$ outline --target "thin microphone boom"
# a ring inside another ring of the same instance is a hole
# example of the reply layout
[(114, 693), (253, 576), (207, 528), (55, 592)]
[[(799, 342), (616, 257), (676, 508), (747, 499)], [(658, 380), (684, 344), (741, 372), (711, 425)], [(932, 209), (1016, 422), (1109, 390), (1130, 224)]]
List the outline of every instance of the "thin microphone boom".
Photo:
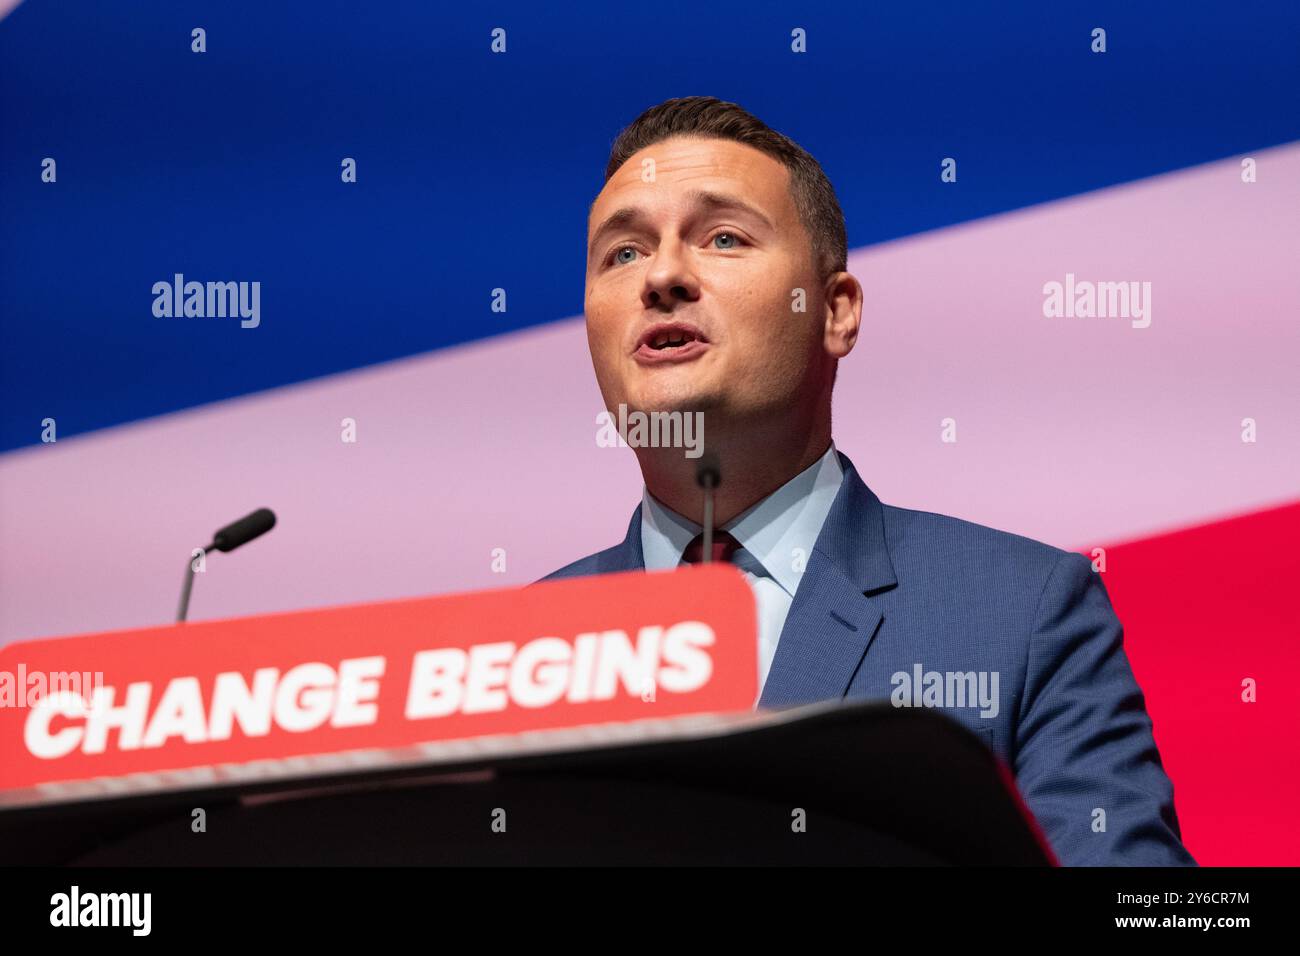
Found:
[(713, 559), (714, 505), (714, 491), (720, 484), (720, 469), (715, 458), (711, 456), (704, 456), (697, 467), (696, 478), (704, 493), (703, 508), (703, 535), (702, 562), (711, 563)]
[[(275, 526), (276, 516), (270, 509), (261, 508), (226, 526), (214, 533), (212, 542), (201, 550), (207, 552), (215, 550), (225, 552), (229, 552), (269, 531)], [(177, 617), (177, 623), (184, 623), (187, 616), (195, 571), (192, 557), (187, 566)]]

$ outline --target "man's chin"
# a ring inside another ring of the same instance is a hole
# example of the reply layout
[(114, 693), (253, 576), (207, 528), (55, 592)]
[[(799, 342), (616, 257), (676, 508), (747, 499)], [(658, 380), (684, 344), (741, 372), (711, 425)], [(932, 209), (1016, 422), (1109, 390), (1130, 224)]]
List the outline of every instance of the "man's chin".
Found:
[(726, 406), (723, 397), (714, 393), (698, 391), (665, 390), (654, 391), (631, 398), (626, 402), (628, 413), (639, 411), (647, 414), (654, 413), (689, 413), (714, 411)]

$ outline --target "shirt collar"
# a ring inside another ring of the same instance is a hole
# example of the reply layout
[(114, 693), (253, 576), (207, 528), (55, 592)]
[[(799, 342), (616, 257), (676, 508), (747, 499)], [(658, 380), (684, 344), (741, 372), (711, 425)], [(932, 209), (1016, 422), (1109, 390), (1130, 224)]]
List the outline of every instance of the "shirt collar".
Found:
[[(793, 598), (802, 573), (796, 569), (796, 550), (802, 553), (800, 568), (806, 564), (843, 479), (843, 471), (833, 442), (824, 456), (771, 494), (723, 526), (781, 587)], [(701, 526), (669, 509), (644, 490), (641, 529), (644, 563), (647, 571), (676, 568), (687, 545), (702, 530)]]

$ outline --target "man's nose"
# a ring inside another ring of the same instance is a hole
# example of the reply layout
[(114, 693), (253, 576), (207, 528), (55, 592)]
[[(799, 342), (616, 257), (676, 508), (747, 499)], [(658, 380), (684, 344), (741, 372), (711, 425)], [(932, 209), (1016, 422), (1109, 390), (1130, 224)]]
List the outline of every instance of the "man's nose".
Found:
[(687, 250), (680, 241), (664, 241), (657, 249), (652, 266), (647, 270), (642, 294), (643, 304), (646, 308), (658, 308), (669, 312), (681, 303), (696, 300), (699, 295), (699, 283)]

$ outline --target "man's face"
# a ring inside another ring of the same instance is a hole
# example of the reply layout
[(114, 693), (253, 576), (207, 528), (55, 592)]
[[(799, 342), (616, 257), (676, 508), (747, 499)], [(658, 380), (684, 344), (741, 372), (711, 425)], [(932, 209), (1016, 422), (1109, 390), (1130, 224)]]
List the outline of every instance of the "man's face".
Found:
[[(604, 402), (612, 413), (623, 403), (632, 411), (716, 411), (731, 419), (761, 417), (817, 394), (831, 370), (823, 344), (823, 301), (809, 240), (790, 193), (788, 171), (778, 161), (746, 145), (727, 140), (674, 137), (635, 153), (612, 177), (595, 200), (589, 223), (585, 310), (590, 351)], [(805, 290), (804, 312), (793, 310), (795, 289)], [(645, 175), (645, 159), (653, 159), (653, 180)]]

